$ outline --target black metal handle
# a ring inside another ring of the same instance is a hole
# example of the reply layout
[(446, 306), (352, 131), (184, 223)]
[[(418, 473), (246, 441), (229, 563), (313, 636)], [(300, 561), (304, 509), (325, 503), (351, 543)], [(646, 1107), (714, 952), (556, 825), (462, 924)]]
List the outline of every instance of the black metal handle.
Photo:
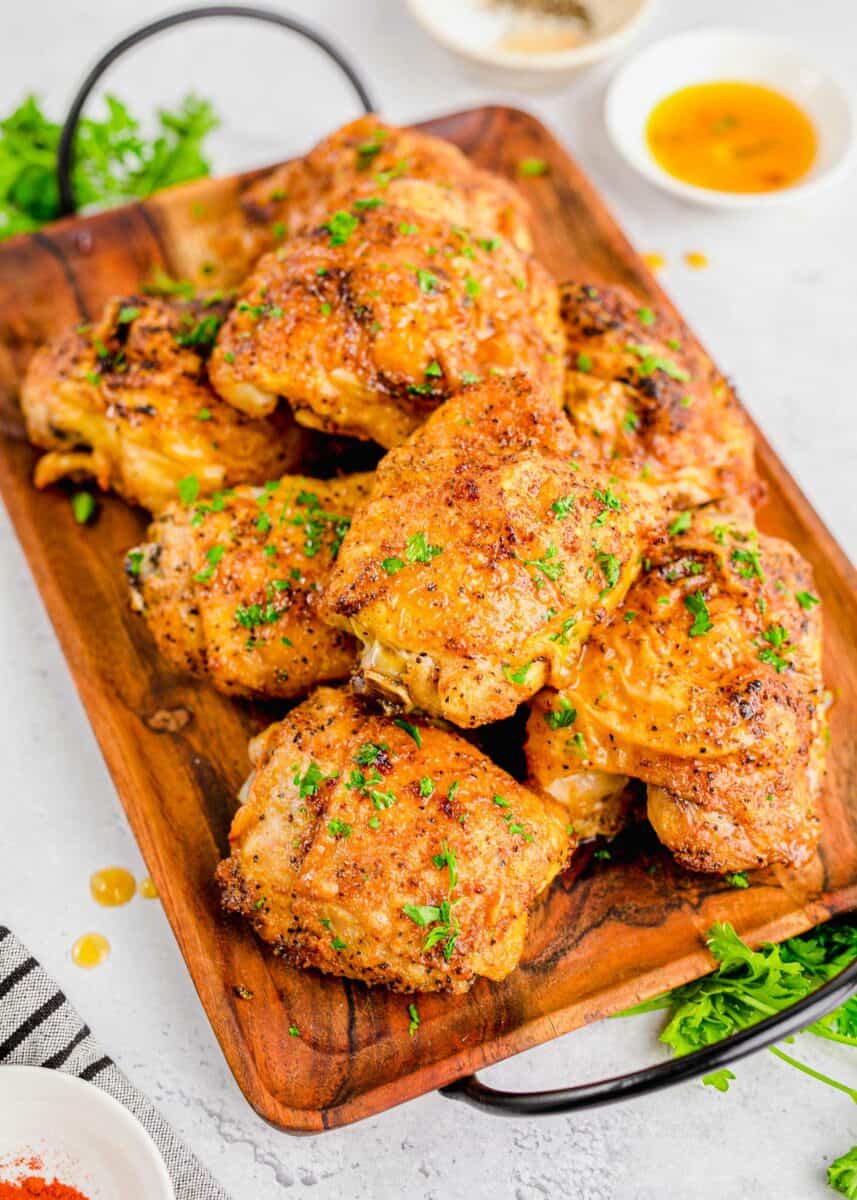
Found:
[(715, 1044), (664, 1063), (600, 1081), (547, 1091), (515, 1093), (492, 1088), (480, 1082), (476, 1075), (466, 1076), (439, 1090), (444, 1096), (507, 1116), (527, 1116), (574, 1112), (644, 1095), (708, 1073), (749, 1055), (801, 1030), (845, 1001), (857, 988), (857, 960), (828, 982), (781, 1013), (772, 1016)]
[(298, 34), (316, 45), (341, 69), (351, 85), (366, 113), (375, 112), (375, 106), (366, 87), (354, 68), (343, 55), (325, 36), (304, 23), (269, 9), (226, 4), (205, 6), (173, 12), (142, 26), (128, 34), (102, 55), (90, 71), (74, 97), (62, 129), (58, 150), (57, 174), (61, 215), (68, 215), (76, 211), (71, 176), (74, 139), (82, 110), (95, 85), (112, 63), (129, 49), (152, 36), (178, 25), (212, 17), (233, 17), (263, 21)]

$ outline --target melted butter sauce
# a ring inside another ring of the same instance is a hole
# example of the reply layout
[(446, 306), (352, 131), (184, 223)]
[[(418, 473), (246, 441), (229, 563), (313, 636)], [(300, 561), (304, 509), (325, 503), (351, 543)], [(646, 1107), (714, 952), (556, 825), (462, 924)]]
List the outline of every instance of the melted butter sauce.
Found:
[(72, 947), (72, 960), (78, 966), (85, 969), (90, 969), (100, 965), (109, 957), (111, 947), (109, 941), (100, 933), (90, 932), (79, 937)]
[(794, 184), (808, 172), (817, 154), (817, 135), (812, 121), (793, 101), (775, 90), (756, 84), (734, 81), (722, 81), (684, 87), (657, 103), (648, 120), (646, 130), (647, 147), (659, 165), (672, 176), (698, 187), (733, 193), (758, 193), (778, 190)]
[(133, 875), (122, 867), (108, 867), (93, 873), (90, 879), (90, 891), (93, 899), (100, 905), (104, 907), (117, 907), (128, 903), (134, 896), (136, 892), (136, 882)]

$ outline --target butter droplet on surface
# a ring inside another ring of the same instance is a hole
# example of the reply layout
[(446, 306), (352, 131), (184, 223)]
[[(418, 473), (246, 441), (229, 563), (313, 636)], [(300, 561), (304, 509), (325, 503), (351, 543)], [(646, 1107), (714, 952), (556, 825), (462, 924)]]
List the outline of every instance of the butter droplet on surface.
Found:
[(663, 269), (666, 265), (666, 260), (664, 256), (658, 253), (647, 253), (642, 255), (644, 262), (649, 269), (656, 272)]
[(101, 934), (90, 932), (79, 937), (72, 947), (72, 960), (78, 966), (85, 969), (91, 969), (100, 965), (109, 957), (111, 948), (108, 939)]
[(684, 254), (684, 261), (691, 268), (699, 270), (708, 267), (709, 263), (709, 259), (704, 253), (695, 251), (689, 251)]
[(133, 875), (125, 869), (120, 867), (109, 867), (93, 873), (90, 878), (90, 891), (93, 899), (100, 905), (104, 907), (116, 907), (128, 903), (136, 893), (136, 882)]
[(153, 880), (149, 877), (144, 877), (139, 884), (139, 894), (144, 899), (158, 899), (158, 892)]

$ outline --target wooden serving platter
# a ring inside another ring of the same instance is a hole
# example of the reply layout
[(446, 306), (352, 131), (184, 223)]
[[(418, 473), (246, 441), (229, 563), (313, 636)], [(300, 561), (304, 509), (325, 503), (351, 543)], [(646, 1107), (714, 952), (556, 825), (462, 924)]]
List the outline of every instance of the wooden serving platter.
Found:
[[(76, 527), (67, 498), (59, 489), (37, 494), (30, 481), (35, 454), (25, 442), (15, 396), (22, 371), (35, 346), (54, 331), (94, 317), (108, 296), (136, 289), (157, 263), (174, 276), (187, 275), (208, 228), (230, 212), (252, 176), (195, 183), (148, 201), (86, 219), (71, 219), (0, 247), (0, 487), (128, 815), (213, 1028), (242, 1090), (261, 1117), (290, 1131), (319, 1131), (363, 1118), (709, 971), (703, 936), (715, 920), (729, 920), (751, 941), (782, 939), (857, 904), (857, 642), (856, 573), (762, 437), (758, 438), (761, 469), (770, 490), (761, 528), (789, 537), (812, 562), (825, 609), (825, 675), (834, 695), (830, 765), (823, 802), (824, 836), (819, 853), (806, 870), (759, 872), (746, 891), (677, 870), (659, 849), (644, 839), (559, 881), (534, 919), (521, 968), (499, 986), (480, 980), (466, 997), (419, 997), (420, 1030), (409, 1037), (408, 998), (285, 966), (243, 929), (218, 915), (212, 881), (247, 768), (246, 741), (272, 713), (227, 700), (199, 682), (176, 674), (160, 660), (144, 625), (129, 609), (121, 564), (124, 551), (140, 539), (145, 515), (108, 496), (93, 527)], [(456, 143), (479, 163), (514, 178), (519, 160), (536, 156), (550, 163), (546, 175), (521, 181), (534, 207), (538, 253), (557, 276), (626, 284), (646, 302), (669, 303), (584, 175), (533, 117), (507, 108), (484, 108), (432, 121), (423, 127)]]

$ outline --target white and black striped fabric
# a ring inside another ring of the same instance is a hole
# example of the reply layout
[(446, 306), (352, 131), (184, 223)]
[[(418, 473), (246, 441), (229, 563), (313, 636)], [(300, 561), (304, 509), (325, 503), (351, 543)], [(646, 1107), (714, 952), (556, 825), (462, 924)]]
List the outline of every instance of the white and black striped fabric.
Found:
[(62, 1070), (94, 1084), (114, 1097), (137, 1117), (158, 1147), (172, 1180), (177, 1200), (228, 1200), (227, 1194), (179, 1139), (145, 1096), (135, 1088), (97, 1044), (90, 1031), (55, 983), (7, 928), (0, 926), (0, 1070), (4, 1064), (40, 1066)]

